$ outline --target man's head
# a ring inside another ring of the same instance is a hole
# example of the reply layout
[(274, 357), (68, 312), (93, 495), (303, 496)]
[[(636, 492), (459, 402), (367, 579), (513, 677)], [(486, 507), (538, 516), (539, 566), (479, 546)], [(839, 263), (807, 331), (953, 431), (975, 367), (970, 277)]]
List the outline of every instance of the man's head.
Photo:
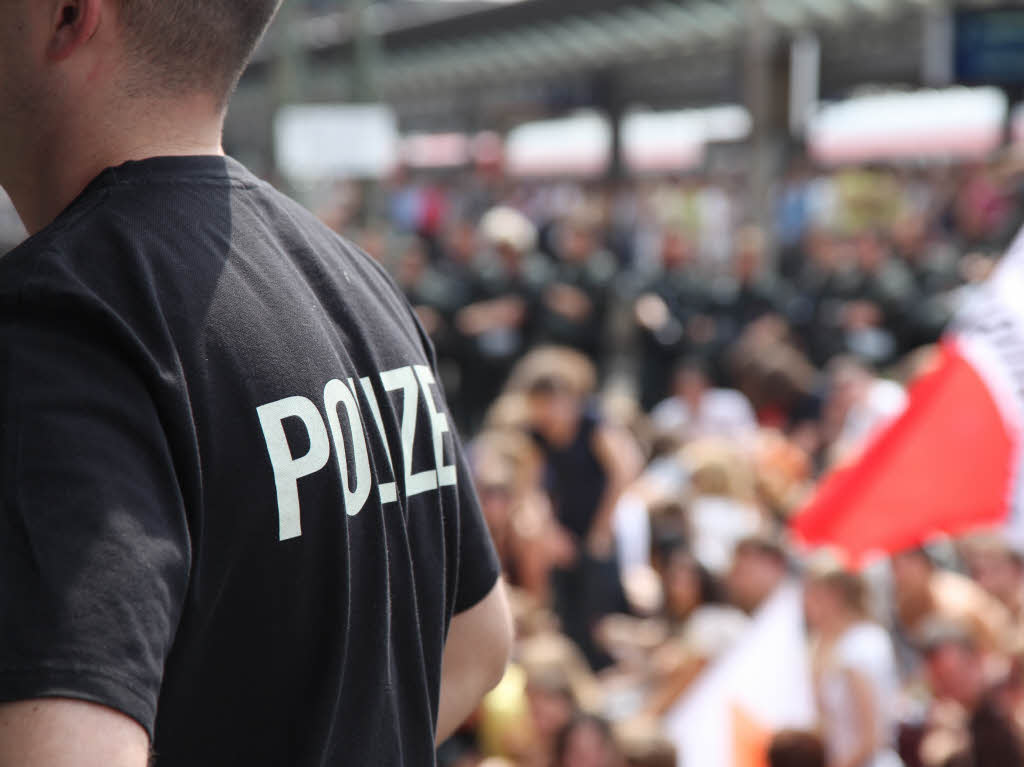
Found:
[(963, 547), (963, 553), (969, 573), (973, 579), (1010, 609), (1015, 611), (1021, 607), (1022, 590), (1024, 592), (1024, 557), (1005, 540), (998, 535), (980, 536), (965, 543)]
[(548, 441), (559, 446), (566, 446), (575, 436), (584, 403), (578, 393), (562, 375), (552, 372), (532, 380), (526, 391), (528, 409), (531, 426)]
[(707, 364), (702, 358), (692, 356), (684, 358), (677, 363), (673, 376), (673, 386), (675, 394), (686, 401), (693, 408), (699, 407), (701, 400), (711, 384), (711, 373)]
[(775, 540), (765, 537), (752, 537), (743, 540), (737, 544), (726, 584), (730, 599), (735, 606), (748, 613), (753, 613), (768, 599), (788, 574), (788, 559), (782, 547)]
[(866, 582), (859, 574), (839, 568), (831, 568), (809, 572), (805, 578), (804, 598), (806, 619), (810, 628), (828, 634), (847, 625), (853, 621), (865, 619), (870, 613), (868, 587)]
[(510, 376), (508, 387), (510, 391), (522, 393), (525, 397), (527, 421), (531, 427), (553, 445), (565, 446), (575, 438), (587, 399), (595, 389), (596, 373), (593, 364), (585, 355), (566, 347), (548, 346), (535, 349), (518, 363)]
[(681, 226), (666, 226), (662, 234), (661, 249), (662, 264), (667, 271), (681, 270), (685, 269), (693, 264), (695, 252), (692, 241)]
[(224, 104), (282, 0), (112, 0), (119, 14), (129, 70), (138, 73), (129, 83), (141, 92), (162, 92), (172, 96), (192, 92), (206, 92)]
[(598, 240), (597, 236), (598, 224), (597, 218), (591, 210), (578, 210), (568, 217), (561, 225), (559, 255), (562, 260), (574, 264), (581, 264), (589, 260), (598, 251)]
[(832, 359), (828, 367), (828, 374), (830, 381), (829, 399), (832, 407), (845, 414), (856, 403), (865, 397), (873, 378), (871, 370), (860, 360), (852, 356), (843, 356)]
[(974, 708), (984, 695), (987, 686), (983, 661), (968, 631), (959, 626), (935, 624), (927, 629), (923, 647), (927, 665), (927, 675), (933, 694), (936, 698), (958, 702), (969, 710)]
[(755, 226), (746, 226), (739, 231), (736, 237), (733, 264), (733, 271), (736, 278), (740, 283), (745, 284), (754, 280), (759, 274), (762, 268), (765, 248), (765, 236), (762, 230)]
[(445, 231), (445, 255), (455, 263), (465, 266), (471, 266), (478, 255), (480, 243), (475, 223), (467, 218), (459, 218), (449, 223)]
[(651, 562), (661, 581), (665, 614), (671, 619), (684, 620), (702, 605), (720, 601), (720, 586), (713, 576), (696, 558), (690, 550), (685, 536), (679, 528), (674, 531), (667, 525), (660, 528), (656, 525), (652, 531)]
[(918, 600), (926, 597), (930, 592), (931, 580), (935, 566), (928, 552), (923, 548), (915, 548), (894, 554), (891, 562), (893, 581), (897, 599), (902, 600)]
[[(27, 165), (26, 155), (57, 151), (119, 155), (95, 146), (80, 146), (82, 133), (94, 132), (127, 153), (158, 142), (139, 125), (147, 120), (164, 124), (164, 134), (178, 132), (181, 144), (187, 143), (191, 119), (174, 126), (177, 116), (170, 105), (185, 102), (202, 104), (206, 114), (189, 116), (218, 126), (227, 98), (281, 0), (0, 0), (0, 183), (17, 185), (26, 175), (40, 171)], [(78, 161), (73, 157), (60, 160), (66, 164)]]
[[(63, 79), (68, 86), (90, 83), (95, 87), (108, 84), (105, 78), (116, 77), (118, 86), (137, 96), (180, 96), (198, 93), (208, 94), (217, 103), (223, 105), (282, 0), (0, 0), (4, 16), (0, 31), (4, 44), (0, 58), (0, 75), (7, 88)], [(73, 79), (72, 69), (78, 69), (82, 77)], [(90, 66), (82, 73), (81, 64)]]

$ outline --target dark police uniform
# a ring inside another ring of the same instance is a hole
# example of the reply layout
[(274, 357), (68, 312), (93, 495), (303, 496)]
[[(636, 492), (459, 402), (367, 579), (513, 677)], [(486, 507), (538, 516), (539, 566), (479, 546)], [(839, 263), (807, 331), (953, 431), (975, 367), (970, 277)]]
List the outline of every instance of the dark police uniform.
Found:
[(433, 369), (431, 350), (403, 298), (379, 266), (229, 158), (156, 158), (104, 171), (51, 225), (0, 260), (0, 701), (53, 696), (100, 702), (138, 720), (153, 737), (156, 766), (247, 765), (432, 765), (442, 654), (451, 617), (477, 604), (496, 585), (498, 566)]

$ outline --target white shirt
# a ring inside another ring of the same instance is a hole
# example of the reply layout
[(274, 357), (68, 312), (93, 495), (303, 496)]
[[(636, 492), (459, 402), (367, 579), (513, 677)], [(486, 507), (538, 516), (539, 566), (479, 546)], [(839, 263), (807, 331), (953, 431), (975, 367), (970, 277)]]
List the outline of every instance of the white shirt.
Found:
[(654, 425), (661, 431), (678, 433), (687, 440), (709, 437), (718, 437), (728, 439), (743, 439), (751, 436), (757, 431), (757, 420), (749, 400), (740, 392), (728, 389), (709, 389), (702, 398), (698, 411), (694, 413), (685, 401), (677, 397), (666, 399), (655, 407), (651, 414)]
[(870, 687), (876, 713), (875, 725), (881, 736), (882, 747), (864, 767), (895, 767), (902, 764), (891, 748), (895, 739), (896, 719), (893, 702), (896, 698), (899, 688), (894, 652), (890, 636), (881, 626), (867, 621), (852, 626), (839, 638), (826, 661), (819, 680), (819, 690), (829, 763), (844, 762), (849, 759), (857, 745), (853, 725), (858, 717), (852, 691), (844, 672), (854, 671), (867, 680)]
[(855, 451), (859, 449), (882, 429), (902, 414), (907, 405), (908, 399), (905, 389), (897, 383), (883, 379), (876, 379), (870, 385), (863, 399), (852, 406), (845, 419), (838, 440), (845, 448)]
[(705, 495), (695, 498), (690, 504), (689, 515), (694, 537), (693, 552), (700, 563), (714, 573), (721, 574), (727, 570), (732, 560), (736, 544), (745, 538), (760, 533), (762, 525), (762, 517), (756, 509), (744, 503), (725, 497)]
[(635, 568), (650, 565), (651, 526), (647, 506), (643, 498), (628, 491), (621, 495), (616, 505), (613, 516), (613, 527), (621, 576), (625, 577)]

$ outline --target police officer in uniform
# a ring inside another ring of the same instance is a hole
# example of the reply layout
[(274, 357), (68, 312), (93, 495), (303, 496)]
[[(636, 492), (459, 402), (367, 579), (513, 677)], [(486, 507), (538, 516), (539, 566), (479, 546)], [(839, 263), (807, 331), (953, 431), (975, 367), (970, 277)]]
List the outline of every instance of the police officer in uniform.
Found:
[(0, 261), (0, 766), (28, 767), (230, 766), (433, 765), (435, 744), (461, 722), (504, 671), (512, 633), (498, 567), (436, 376), (431, 347), (398, 290), (377, 265), (220, 151), (222, 121), (228, 96), (279, 0), (0, 0), (0, 179), (32, 236)]

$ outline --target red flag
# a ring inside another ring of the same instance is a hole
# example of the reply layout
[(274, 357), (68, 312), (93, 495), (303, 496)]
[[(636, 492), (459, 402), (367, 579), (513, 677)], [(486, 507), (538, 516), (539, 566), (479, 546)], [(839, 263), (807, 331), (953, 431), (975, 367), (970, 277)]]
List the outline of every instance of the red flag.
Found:
[(955, 534), (1012, 520), (1021, 452), (1021, 414), (1024, 410), (1024, 238), (1019, 238), (990, 281), (970, 299), (943, 345), (938, 365), (913, 385), (906, 411), (877, 436), (855, 462), (827, 476), (809, 505), (796, 516), (792, 525), (797, 538), (810, 545), (834, 545), (856, 562), (871, 552), (894, 552), (916, 545), (937, 534)]

